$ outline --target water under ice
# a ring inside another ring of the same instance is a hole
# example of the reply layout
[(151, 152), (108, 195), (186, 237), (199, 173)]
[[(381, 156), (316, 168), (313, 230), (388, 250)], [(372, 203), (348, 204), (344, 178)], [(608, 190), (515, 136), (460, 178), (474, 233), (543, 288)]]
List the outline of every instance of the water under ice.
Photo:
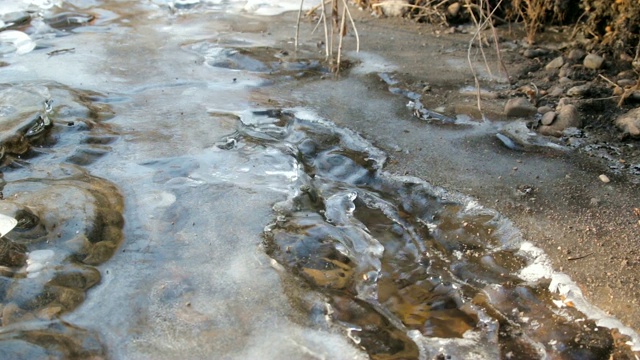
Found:
[[(16, 227), (0, 243), (0, 353), (7, 358), (227, 358), (429, 359), (434, 358), (534, 358), (599, 359), (616, 353), (624, 340), (586, 318), (576, 307), (589, 308), (569, 279), (552, 271), (540, 250), (523, 241), (507, 219), (461, 195), (451, 193), (414, 178), (391, 176), (383, 171), (385, 154), (360, 136), (289, 102), (286, 91), (265, 99), (273, 84), (320, 81), (329, 74), (314, 43), (293, 56), (289, 45), (267, 32), (269, 20), (252, 16), (297, 9), (299, 2), (193, 1), (72, 1), (38, 7), (39, 13), (5, 31), (22, 31), (37, 44), (31, 51), (3, 58), (0, 104), (3, 186), (0, 213), (16, 218)], [(26, 1), (22, 3), (0, 3), (0, 13), (27, 11), (38, 4)], [(388, 64), (369, 64), (368, 69), (392, 69)], [(293, 18), (276, 18), (291, 29)]]

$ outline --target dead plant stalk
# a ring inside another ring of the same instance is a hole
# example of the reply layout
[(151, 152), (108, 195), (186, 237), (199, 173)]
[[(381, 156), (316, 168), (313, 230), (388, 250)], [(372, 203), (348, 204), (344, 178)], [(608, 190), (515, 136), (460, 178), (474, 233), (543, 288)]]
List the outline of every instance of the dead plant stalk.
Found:
[[(495, 12), (500, 6), (503, 0), (500, 0), (493, 9), (490, 9), (490, 5), (483, 0), (481, 0), (478, 7), (481, 9), (479, 18), (476, 17), (473, 11), (469, 11), (473, 21), (476, 26), (476, 30), (469, 42), (467, 54), (467, 60), (474, 79), (477, 95), (477, 107), (480, 112), (482, 112), (480, 83), (471, 58), (473, 43), (477, 40), (479, 49), (490, 77), (493, 77), (491, 70), (484, 52), (481, 34), (487, 27), (491, 27), (494, 38), (498, 60), (505, 72), (505, 76), (508, 78), (508, 74), (501, 57), (500, 50), (497, 40), (497, 34), (491, 22)], [(469, 8), (471, 7), (469, 0), (466, 0), (466, 7)], [(485, 5), (487, 8), (487, 14), (484, 13)]]
[[(356, 52), (360, 51), (360, 37), (354, 20), (348, 7), (347, 0), (342, 0), (342, 14), (338, 17), (338, 5), (340, 0), (325, 0), (306, 14), (309, 15), (319, 8), (321, 9), (321, 14), (316, 25), (312, 31), (314, 34), (322, 21), (324, 27), (325, 49), (325, 53), (326, 59), (330, 59), (333, 55), (334, 30), (334, 26), (331, 26), (331, 33), (329, 36), (329, 27), (327, 24), (327, 18), (326, 5), (330, 5), (334, 22), (337, 26), (338, 19), (340, 22), (339, 29), (338, 52), (336, 60), (337, 66), (336, 70), (339, 71), (340, 65), (342, 59), (343, 39), (346, 35), (346, 20), (348, 16), (355, 37), (356, 43)], [(294, 42), (295, 49), (297, 52), (299, 43), (300, 24), (302, 16), (302, 12), (304, 7), (304, 0), (301, 0), (296, 25), (296, 30)]]

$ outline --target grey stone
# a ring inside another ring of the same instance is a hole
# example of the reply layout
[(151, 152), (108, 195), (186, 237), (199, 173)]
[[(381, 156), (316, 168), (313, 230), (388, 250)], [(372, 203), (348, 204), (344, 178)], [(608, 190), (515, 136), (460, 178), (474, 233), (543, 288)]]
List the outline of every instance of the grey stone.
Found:
[(573, 60), (571, 61), (577, 62), (581, 60), (586, 54), (585, 51), (584, 51), (580, 49), (573, 49), (569, 52), (568, 57), (568, 59)]
[(541, 120), (541, 123), (544, 125), (551, 125), (554, 121), (556, 117), (557, 114), (553, 111), (547, 111), (543, 116)]
[(514, 98), (508, 100), (505, 106), (504, 111), (507, 116), (512, 117), (524, 117), (534, 115), (537, 111), (536, 107), (532, 104), (525, 98)]
[(596, 70), (601, 68), (603, 64), (604, 60), (604, 58), (596, 54), (591, 53), (591, 54), (586, 55), (586, 56), (583, 63), (585, 67)]
[(559, 86), (556, 86), (549, 90), (549, 96), (554, 97), (559, 97), (563, 95), (564, 93), (563, 89)]
[(498, 139), (507, 147), (514, 150), (532, 150), (538, 148), (554, 148), (556, 149), (561, 148), (556, 142), (540, 136), (528, 128), (528, 121), (524, 120), (516, 120), (506, 123), (497, 135)]
[(529, 58), (535, 58), (541, 56), (542, 56), (548, 53), (548, 50), (539, 48), (535, 49), (528, 49), (524, 51), (523, 56)]
[(566, 129), (571, 127), (580, 128), (582, 125), (582, 121), (580, 117), (577, 109), (574, 105), (570, 104), (566, 104), (557, 110), (557, 114), (554, 121), (549, 125), (545, 125), (541, 126), (538, 130), (541, 134), (553, 136), (558, 137), (562, 136), (562, 132)]
[(559, 72), (558, 73), (558, 77), (562, 78), (565, 77), (570, 78), (574, 73), (573, 69), (567, 64), (565, 64), (565, 65), (561, 67)]
[(549, 136), (560, 137), (562, 136), (562, 132), (557, 130), (553, 127), (550, 125), (543, 125), (538, 128), (538, 132), (543, 135)]
[(567, 84), (572, 82), (572, 80), (570, 78), (566, 77), (562, 77), (557, 81), (561, 84)]
[(591, 85), (590, 84), (586, 84), (582, 85), (574, 86), (567, 91), (567, 95), (573, 97), (581, 97), (587, 95), (591, 90)]
[(540, 114), (545, 114), (551, 111), (553, 111), (553, 108), (549, 106), (545, 105), (538, 108), (537, 111)]
[(564, 65), (564, 58), (561, 56), (554, 59), (545, 66), (545, 69), (548, 70), (556, 70), (560, 68)]
[(636, 81), (632, 79), (620, 79), (616, 82), (620, 87), (632, 86), (636, 84)]
[(635, 79), (636, 77), (636, 73), (632, 70), (624, 70), (626, 71), (622, 71), (616, 75), (620, 79), (624, 78), (625, 79)]
[(572, 104), (568, 104), (561, 107), (558, 111), (556, 119), (554, 123), (561, 131), (570, 127), (574, 127), (578, 128), (582, 127), (582, 121), (579, 115), (577, 108)]
[(632, 136), (633, 137), (640, 137), (640, 108), (636, 108), (631, 110), (626, 113), (621, 115), (616, 119), (615, 123), (623, 132)]

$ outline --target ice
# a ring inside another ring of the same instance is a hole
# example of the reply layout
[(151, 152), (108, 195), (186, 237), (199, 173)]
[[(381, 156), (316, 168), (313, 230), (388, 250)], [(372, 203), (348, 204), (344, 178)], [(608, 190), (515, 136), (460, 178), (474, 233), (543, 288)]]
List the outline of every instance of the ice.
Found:
[(16, 54), (21, 55), (31, 52), (35, 48), (36, 44), (30, 37), (30, 36), (23, 32), (15, 30), (6, 30), (1, 32), (0, 33), (0, 51), (3, 56), (6, 56), (12, 53)]

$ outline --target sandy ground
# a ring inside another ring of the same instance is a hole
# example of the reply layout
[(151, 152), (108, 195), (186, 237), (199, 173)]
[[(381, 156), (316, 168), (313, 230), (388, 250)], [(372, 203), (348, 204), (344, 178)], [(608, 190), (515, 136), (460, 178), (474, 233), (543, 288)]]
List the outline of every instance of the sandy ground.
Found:
[[(386, 170), (393, 173), (417, 176), (441, 187), (473, 196), (483, 205), (496, 209), (512, 220), (526, 238), (545, 250), (552, 259), (554, 267), (567, 273), (578, 283), (589, 300), (633, 329), (640, 330), (640, 222), (633, 209), (640, 206), (638, 181), (629, 175), (616, 175), (610, 172), (606, 162), (578, 151), (562, 151), (548, 150), (525, 152), (510, 150), (497, 139), (495, 128), (513, 120), (499, 119), (506, 99), (483, 100), (483, 105), (489, 118), (496, 119), (495, 126), (471, 127), (436, 124), (417, 119), (406, 106), (408, 100), (401, 96), (389, 94), (388, 86), (376, 75), (344, 75), (340, 80), (311, 82), (296, 91), (295, 95), (333, 121), (361, 133), (391, 155)], [(402, 19), (376, 19), (361, 11), (357, 16), (357, 27), (361, 35), (361, 47), (367, 54), (377, 54), (398, 67), (394, 76), (410, 87), (419, 88), (428, 83), (431, 89), (423, 94), (423, 102), (430, 108), (441, 106), (450, 111), (474, 114), (475, 98), (460, 94), (459, 88), (473, 84), (473, 77), (467, 65), (467, 48), (470, 35), (458, 33), (437, 36), (434, 28)], [(512, 78), (522, 71), (524, 59), (519, 53), (521, 49), (504, 47), (503, 57)], [(311, 46), (318, 37), (305, 37), (313, 23), (303, 24), (303, 45)], [(488, 61), (496, 69), (495, 53), (487, 51)], [(621, 144), (637, 148), (640, 144), (637, 140)], [(598, 178), (603, 173), (612, 180), (605, 184)], [(505, 84), (484, 82), (482, 86), (499, 87)], [(345, 45), (353, 49), (354, 44), (352, 36)], [(528, 195), (517, 190), (524, 188), (533, 189)]]

